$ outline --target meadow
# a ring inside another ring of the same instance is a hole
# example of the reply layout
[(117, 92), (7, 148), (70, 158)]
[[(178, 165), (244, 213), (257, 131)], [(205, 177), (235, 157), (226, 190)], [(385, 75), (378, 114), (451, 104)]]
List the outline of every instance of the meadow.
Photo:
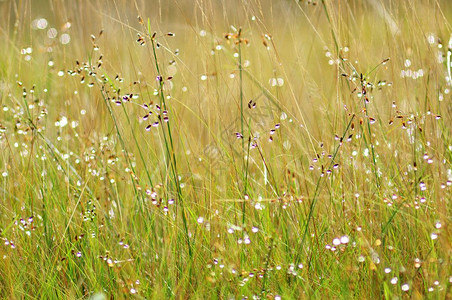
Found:
[(6, 299), (452, 299), (451, 237), (452, 155), (452, 3), (448, 0), (326, 0), (310, 1), (268, 0), (122, 1), (0, 0), (0, 248), (0, 298)]

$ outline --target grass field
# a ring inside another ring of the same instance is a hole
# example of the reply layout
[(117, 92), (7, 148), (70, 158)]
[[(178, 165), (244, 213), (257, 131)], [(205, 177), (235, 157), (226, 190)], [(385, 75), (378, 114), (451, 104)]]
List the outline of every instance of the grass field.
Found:
[(310, 1), (268, 0), (124, 1), (0, 0), (0, 239), (0, 297), (6, 299), (166, 299), (452, 299), (451, 241), (452, 153), (452, 3), (448, 0), (326, 0)]

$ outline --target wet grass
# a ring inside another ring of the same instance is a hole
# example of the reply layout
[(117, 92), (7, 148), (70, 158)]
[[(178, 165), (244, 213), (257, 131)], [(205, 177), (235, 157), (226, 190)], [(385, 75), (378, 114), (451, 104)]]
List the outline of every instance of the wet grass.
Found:
[(0, 133), (0, 294), (2, 298), (79, 298), (290, 299), (325, 298), (356, 299), (446, 299), (451, 297), (451, 244), (450, 231), (452, 178), (451, 91), (452, 6), (446, 1), (266, 1), (137, 2), (99, 0), (90, 2), (6, 1), (0, 4), (1, 24), (0, 93), (1, 104)]

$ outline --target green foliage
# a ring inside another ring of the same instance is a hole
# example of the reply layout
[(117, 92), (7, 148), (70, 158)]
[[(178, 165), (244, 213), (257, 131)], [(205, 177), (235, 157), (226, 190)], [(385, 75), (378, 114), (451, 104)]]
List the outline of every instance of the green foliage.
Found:
[(2, 42), (0, 62), (0, 297), (5, 298), (74, 299), (142, 298), (297, 299), (450, 298), (450, 232), (452, 184), (451, 26), (452, 8), (447, 1), (269, 1), (141, 1), (48, 1), (4, 1), (0, 6)]

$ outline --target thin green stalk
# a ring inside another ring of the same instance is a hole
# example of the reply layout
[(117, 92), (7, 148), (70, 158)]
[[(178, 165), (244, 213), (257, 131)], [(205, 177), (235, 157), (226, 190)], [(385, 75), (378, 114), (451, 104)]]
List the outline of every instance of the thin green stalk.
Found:
[[(241, 29), (239, 29), (238, 36), (238, 56), (239, 78), (240, 100), (240, 114), (241, 124), (242, 146), (242, 156), (244, 156), (246, 151), (245, 148), (244, 130), (245, 122), (244, 118), (245, 118), (244, 114), (243, 97), (243, 73), (242, 58), (241, 35)], [(249, 137), (248, 144), (248, 154), (246, 158), (242, 157), (243, 161), (244, 183), (243, 189), (243, 193), (246, 195), (248, 186), (248, 162), (250, 138)], [(243, 202), (242, 207), (242, 224), (246, 223), (245, 222), (245, 218), (246, 202)]]
[[(308, 217), (305, 224), (303, 233), (301, 241), (299, 247), (298, 251), (296, 253), (295, 260), (297, 266), (298, 264), (300, 259), (302, 247), (304, 244), (305, 238), (306, 238), (309, 227), (310, 222), (312, 218), (315, 207), (318, 199), (320, 188), (322, 181), (322, 177), (320, 176), (317, 181), (316, 186), (314, 193), (313, 198), (310, 205), (310, 209), (308, 215)], [(330, 168), (333, 164), (338, 153), (339, 149), (342, 145), (340, 143), (336, 148), (331, 160), (330, 164), (328, 168)], [(353, 114), (342, 136), (342, 140), (345, 138), (354, 118), (355, 118), (355, 115)]]
[(371, 129), (369, 116), (368, 112), (368, 108), (367, 101), (368, 103), (367, 91), (363, 77), (362, 73), (361, 76), (361, 81), (362, 95), (364, 103), (365, 111), (367, 122), (367, 128), (369, 136), (369, 144), (371, 149), (373, 164), (373, 169), (377, 186), (378, 189), (380, 186), (380, 184), (377, 169), (376, 158), (374, 149), (374, 145), (372, 142), (372, 133)]
[[(141, 159), (149, 182), (151, 187), (153, 187), (154, 186), (148, 169), (146, 166), (145, 160), (140, 146), (139, 145), (135, 132), (132, 130), (131, 131), (132, 135), (140, 156), (140, 160)], [(129, 116), (129, 115), (124, 105), (122, 105), (123, 110), (126, 117), (126, 119), (130, 128), (132, 129), (132, 126)], [(118, 90), (115, 86), (113, 81), (105, 74), (104, 74), (112, 86), (115, 90)]]
[(322, 0), (322, 5), (326, 16), (329, 24), (330, 24), (331, 29), (331, 33), (333, 38), (336, 49), (336, 53), (338, 56), (339, 52), (339, 45), (332, 25), (330, 16), (329, 15), (328, 10), (326, 6), (325, 0)]
[[(108, 102), (108, 97), (104, 94), (104, 90), (102, 87), (100, 88), (102, 97), (111, 117), (113, 121), (118, 138), (125, 155), (126, 160), (128, 165), (131, 169), (134, 175), (135, 174), (136, 174), (135, 170), (130, 160), (129, 153), (126, 147), (119, 128), (118, 122), (111, 107), (111, 105), (109, 101)], [(135, 184), (133, 185), (134, 191), (136, 196), (141, 196), (142, 196), (138, 191)], [(132, 182), (134, 182), (138, 183), (137, 181), (131, 173), (130, 175)], [(142, 203), (144, 202), (144, 199), (141, 197)]]
[[(162, 129), (165, 145), (168, 162), (170, 165), (177, 194), (178, 202), (181, 208), (182, 212), (183, 227), (184, 227), (186, 243), (187, 243), (188, 251), (190, 259), (191, 259), (193, 255), (188, 230), (188, 224), (185, 213), (185, 209), (183, 201), (182, 191), (181, 190), (177, 172), (177, 165), (173, 141), (170, 124), (169, 120), (166, 124), (167, 133), (165, 133), (165, 127), (162, 123)], [(159, 83), (159, 94), (162, 106), (167, 111), (167, 107), (164, 95), (163, 86), (163, 78), (160, 70), (156, 51), (155, 38), (155, 33), (151, 37), (151, 42), (153, 55)], [(148, 20), (148, 32), (151, 36), (150, 20)]]

